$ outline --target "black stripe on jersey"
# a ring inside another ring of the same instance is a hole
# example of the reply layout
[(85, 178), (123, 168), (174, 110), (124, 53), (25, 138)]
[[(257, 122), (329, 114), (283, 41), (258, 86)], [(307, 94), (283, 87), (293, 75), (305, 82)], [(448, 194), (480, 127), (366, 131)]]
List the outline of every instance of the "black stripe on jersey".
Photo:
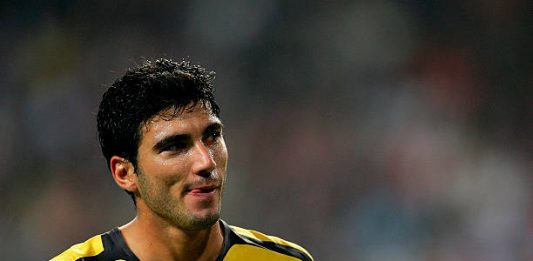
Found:
[(103, 241), (104, 251), (96, 256), (88, 257), (84, 257), (76, 261), (104, 261), (122, 259), (130, 261), (140, 261), (129, 248), (122, 237), (120, 230), (118, 228), (114, 228), (114, 229), (108, 232), (101, 235), (102, 243)]
[(216, 261), (223, 261), (224, 258), (231, 247), (236, 237), (235, 233), (230, 229), (229, 225), (225, 223), (222, 219), (219, 219), (219, 224), (224, 235), (223, 246)]
[(221, 254), (217, 260), (218, 261), (222, 261), (229, 250), (233, 245), (238, 244), (246, 244), (256, 246), (262, 248), (268, 249), (282, 254), (293, 257), (298, 258), (304, 261), (313, 261), (307, 254), (300, 250), (289, 246), (280, 244), (270, 241), (262, 241), (254, 238), (250, 238), (240, 234), (238, 234), (231, 229), (224, 221), (220, 220), (224, 233), (224, 245)]

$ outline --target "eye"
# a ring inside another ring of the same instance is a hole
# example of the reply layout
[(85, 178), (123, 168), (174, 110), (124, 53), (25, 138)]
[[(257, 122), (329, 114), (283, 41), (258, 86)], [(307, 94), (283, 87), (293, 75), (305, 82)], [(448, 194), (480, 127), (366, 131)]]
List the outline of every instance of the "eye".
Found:
[(206, 140), (207, 143), (214, 143), (218, 141), (222, 135), (222, 133), (221, 129), (214, 129), (216, 130), (211, 130), (206, 133), (204, 140)]

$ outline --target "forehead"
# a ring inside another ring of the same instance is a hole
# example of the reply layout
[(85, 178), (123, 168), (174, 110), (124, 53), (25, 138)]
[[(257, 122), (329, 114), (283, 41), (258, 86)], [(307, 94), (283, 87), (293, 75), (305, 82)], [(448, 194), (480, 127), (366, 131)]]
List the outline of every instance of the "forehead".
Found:
[(199, 103), (193, 106), (189, 106), (181, 109), (170, 108), (162, 111), (141, 125), (141, 140), (147, 135), (166, 136), (164, 135), (178, 134), (183, 131), (182, 135), (191, 132), (200, 130), (213, 123), (219, 123), (221, 122), (219, 118), (203, 105)]

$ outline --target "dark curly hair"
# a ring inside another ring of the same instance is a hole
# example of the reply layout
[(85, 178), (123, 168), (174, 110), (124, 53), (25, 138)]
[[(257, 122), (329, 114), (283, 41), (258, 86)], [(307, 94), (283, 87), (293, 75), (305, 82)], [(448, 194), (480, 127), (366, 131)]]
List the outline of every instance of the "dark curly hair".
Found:
[(160, 113), (168, 109), (174, 109), (176, 113), (193, 106), (200, 102), (214, 114), (218, 117), (220, 110), (213, 96), (214, 89), (213, 84), (215, 73), (211, 71), (207, 71), (199, 65), (192, 65), (190, 61), (175, 62), (168, 59), (159, 59), (155, 61), (146, 61), (141, 65), (130, 69), (119, 79), (114, 82), (103, 95), (97, 116), (97, 127), (101, 148), (108, 165), (112, 156), (116, 155), (124, 158), (131, 162), (133, 166), (137, 167), (137, 150), (142, 137), (141, 127), (149, 120)]

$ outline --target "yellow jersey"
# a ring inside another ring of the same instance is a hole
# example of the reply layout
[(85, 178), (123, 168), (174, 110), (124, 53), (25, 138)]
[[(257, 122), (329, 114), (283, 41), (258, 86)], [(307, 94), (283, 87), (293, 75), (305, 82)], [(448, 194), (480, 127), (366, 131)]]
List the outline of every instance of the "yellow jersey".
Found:
[[(248, 260), (261, 261), (295, 261), (299, 260), (312, 261), (312, 257), (305, 249), (298, 245), (284, 240), (280, 238), (263, 234), (259, 232), (228, 225), (228, 224), (221, 220), (219, 222), (224, 234), (224, 240), (222, 249), (216, 261), (231, 261)], [(139, 260), (127, 245), (119, 229), (116, 228), (103, 234), (95, 236), (82, 243), (74, 245), (59, 255), (51, 259), (51, 261), (135, 261)]]

